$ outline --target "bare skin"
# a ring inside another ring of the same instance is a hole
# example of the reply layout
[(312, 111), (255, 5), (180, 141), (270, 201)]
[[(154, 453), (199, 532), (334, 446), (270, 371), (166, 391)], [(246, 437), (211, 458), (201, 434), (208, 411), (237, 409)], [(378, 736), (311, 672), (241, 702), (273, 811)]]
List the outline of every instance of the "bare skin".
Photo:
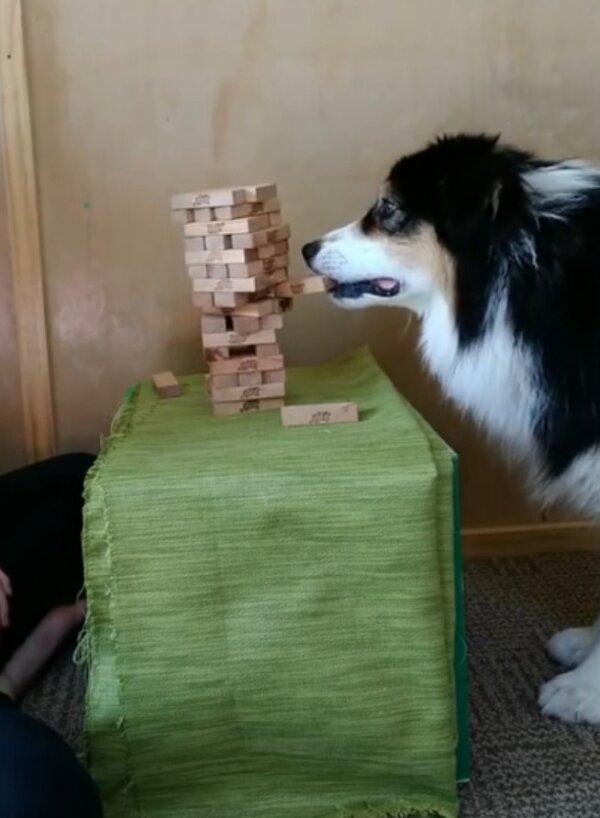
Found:
[[(43, 667), (64, 640), (69, 635), (83, 624), (85, 617), (85, 601), (80, 601), (69, 605), (59, 606), (50, 611), (39, 623), (23, 643), (10, 658), (0, 674), (0, 691), (5, 693), (15, 700), (20, 699)], [(0, 570), (0, 638), (10, 622), (10, 598), (12, 593), (9, 578)]]

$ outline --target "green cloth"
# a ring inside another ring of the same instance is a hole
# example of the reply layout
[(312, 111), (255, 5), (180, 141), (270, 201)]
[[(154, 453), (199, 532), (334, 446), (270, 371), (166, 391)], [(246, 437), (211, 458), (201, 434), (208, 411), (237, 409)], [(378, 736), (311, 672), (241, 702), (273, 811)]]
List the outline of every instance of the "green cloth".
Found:
[(86, 724), (91, 766), (105, 797), (108, 818), (356, 818), (415, 815), (455, 816), (457, 732), (454, 681), (454, 602), (452, 456), (399, 395), (366, 351), (329, 365), (289, 370), (288, 403), (356, 400), (361, 410), (361, 423), (324, 427), (282, 428), (278, 411), (214, 419), (200, 376), (185, 378), (182, 397), (159, 401), (147, 382), (131, 390), (86, 484), (85, 557), (89, 607), (87, 643), (90, 665)]

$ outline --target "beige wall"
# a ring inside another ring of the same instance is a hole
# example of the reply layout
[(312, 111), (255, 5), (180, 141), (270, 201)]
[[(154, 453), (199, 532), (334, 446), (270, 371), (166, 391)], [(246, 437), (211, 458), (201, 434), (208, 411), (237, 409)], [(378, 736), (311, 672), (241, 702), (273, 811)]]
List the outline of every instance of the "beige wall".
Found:
[[(358, 215), (366, 207), (388, 165), (401, 153), (415, 148), (438, 131), (465, 129), (501, 131), (506, 138), (548, 154), (599, 155), (600, 113), (598, 89), (600, 4), (591, 0), (374, 0), (104, 0), (33, 0), (24, 4), (26, 36), (41, 203), (52, 357), (61, 448), (92, 447), (127, 385), (165, 366), (181, 373), (199, 369), (198, 318), (191, 308), (178, 229), (169, 223), (169, 194), (196, 187), (265, 180), (277, 180), (293, 230), (294, 269), (299, 273), (298, 249), (305, 240)], [(282, 341), (290, 364), (317, 362), (368, 341), (394, 380), (463, 456), (466, 520), (474, 526), (539, 519), (523, 504), (517, 484), (467, 423), (458, 420), (420, 368), (413, 351), (414, 326), (406, 333), (403, 313), (342, 313), (318, 297), (304, 300), (288, 319)]]

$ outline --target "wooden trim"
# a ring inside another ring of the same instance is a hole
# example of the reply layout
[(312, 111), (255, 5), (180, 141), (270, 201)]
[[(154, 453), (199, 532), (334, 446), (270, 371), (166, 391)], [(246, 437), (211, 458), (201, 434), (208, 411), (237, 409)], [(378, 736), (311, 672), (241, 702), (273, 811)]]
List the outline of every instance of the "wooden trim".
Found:
[(597, 525), (586, 522), (558, 522), (546, 524), (482, 528), (463, 528), (463, 543), (465, 556), (470, 559), (526, 555), (547, 553), (580, 551), (597, 549), (600, 544), (600, 530)]
[(0, 0), (0, 57), (1, 117), (3, 124), (3, 159), (6, 182), (11, 260), (25, 436), (29, 460), (33, 461), (52, 455), (55, 450), (54, 421), (44, 299), (39, 219), (37, 203), (32, 133), (24, 49), (21, 1), (17, 0)]

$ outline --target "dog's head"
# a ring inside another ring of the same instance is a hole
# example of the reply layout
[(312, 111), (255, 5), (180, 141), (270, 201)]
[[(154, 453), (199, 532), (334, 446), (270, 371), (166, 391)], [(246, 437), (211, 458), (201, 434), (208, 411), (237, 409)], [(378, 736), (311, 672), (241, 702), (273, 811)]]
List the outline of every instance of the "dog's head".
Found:
[(333, 231), (303, 247), (305, 261), (313, 271), (328, 278), (332, 295), (339, 304), (349, 308), (379, 305), (408, 307), (419, 313), (425, 312), (435, 296), (440, 294), (453, 303), (456, 296), (456, 272), (461, 254), (483, 248), (488, 251), (491, 240), (509, 232), (517, 219), (524, 195), (518, 168), (528, 157), (511, 149), (497, 146), (497, 137), (459, 135), (441, 138), (421, 151), (400, 159), (392, 168), (375, 202), (362, 219)]

